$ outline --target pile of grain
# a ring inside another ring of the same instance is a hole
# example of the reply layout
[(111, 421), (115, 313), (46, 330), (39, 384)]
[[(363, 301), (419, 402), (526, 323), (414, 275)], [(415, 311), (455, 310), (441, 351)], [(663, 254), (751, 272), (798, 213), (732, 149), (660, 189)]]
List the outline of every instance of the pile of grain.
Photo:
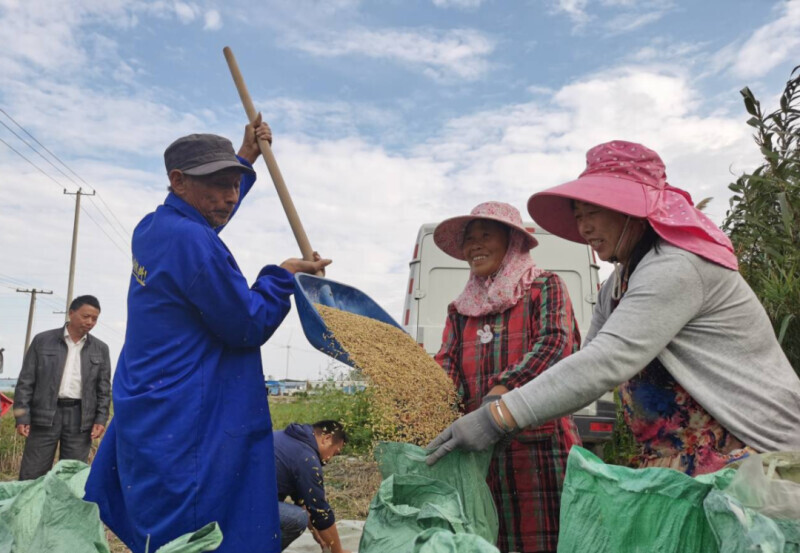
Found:
[(367, 317), (316, 304), (317, 309), (331, 333), (331, 338), (335, 338), (369, 380), (368, 392), (370, 399), (372, 428), (375, 439), (411, 443), (424, 446), (458, 417), (456, 389), (446, 373), (408, 334), (393, 326)]

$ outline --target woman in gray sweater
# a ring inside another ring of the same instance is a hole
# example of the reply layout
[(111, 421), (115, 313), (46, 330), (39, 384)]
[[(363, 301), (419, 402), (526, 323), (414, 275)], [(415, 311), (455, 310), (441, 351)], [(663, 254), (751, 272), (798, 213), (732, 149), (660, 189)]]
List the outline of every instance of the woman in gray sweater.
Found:
[(639, 467), (669, 467), (694, 475), (715, 471), (753, 451), (800, 450), (800, 381), (783, 353), (764, 309), (739, 273), (731, 242), (706, 216), (692, 206), (689, 194), (667, 184), (663, 162), (655, 152), (635, 143), (615, 141), (594, 147), (587, 154), (587, 168), (578, 179), (531, 196), (527, 210), (542, 228), (567, 239), (589, 244), (601, 259), (615, 263), (614, 276), (603, 286), (583, 348), (520, 388), (509, 391), (499, 400), (456, 421), (430, 444), (430, 465), (454, 448), (482, 450), (518, 427), (537, 425), (580, 409), (614, 387), (619, 386), (626, 419), (642, 449), (636, 461)]

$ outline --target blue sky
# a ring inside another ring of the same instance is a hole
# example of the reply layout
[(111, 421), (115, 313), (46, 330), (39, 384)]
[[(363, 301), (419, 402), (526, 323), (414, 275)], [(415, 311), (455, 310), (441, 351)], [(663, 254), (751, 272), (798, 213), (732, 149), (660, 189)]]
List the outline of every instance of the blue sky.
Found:
[[(720, 223), (727, 207), (727, 183), (759, 162), (738, 91), (748, 85), (770, 110), (793, 68), (800, 62), (800, 1), (736, 0), (412, 0), (247, 1), (0, 0), (0, 121), (34, 144), (5, 114), (12, 117), (79, 175), (86, 185), (51, 158), (58, 171), (2, 125), (0, 149), (0, 347), (6, 348), (6, 376), (19, 373), (29, 298), (16, 287), (53, 290), (54, 296), (41, 296), (33, 331), (57, 327), (66, 292), (74, 196), (64, 196), (61, 189), (96, 189), (99, 197), (84, 199), (75, 292), (98, 294), (104, 307), (97, 333), (118, 356), (124, 333), (130, 233), (138, 220), (164, 200), (166, 183), (161, 155), (171, 140), (191, 132), (217, 132), (239, 142), (245, 118), (222, 55), (223, 45), (232, 46), (255, 102), (275, 131), (274, 151), (314, 247), (334, 261), (328, 276), (363, 289), (399, 318), (414, 239), (420, 224), (464, 213), (481, 200), (506, 200), (522, 210), (530, 193), (573, 178), (582, 171), (584, 151), (600, 142), (617, 138), (643, 142), (663, 155), (671, 184), (688, 189), (696, 198), (713, 197), (708, 213)], [(262, 265), (298, 254), (265, 168), (259, 160), (260, 183), (223, 237), (251, 280)], [(287, 345), (291, 347), (289, 374), (300, 379), (326, 371), (327, 359), (311, 352), (293, 315), (264, 348), (265, 373), (285, 377)], [(20, 157), (10, 146), (35, 163), (46, 175)]]

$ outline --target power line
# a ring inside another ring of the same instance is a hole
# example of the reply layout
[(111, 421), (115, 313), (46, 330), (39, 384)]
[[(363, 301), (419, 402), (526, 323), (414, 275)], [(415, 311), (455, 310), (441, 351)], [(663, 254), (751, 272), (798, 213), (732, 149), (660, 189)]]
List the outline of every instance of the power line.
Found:
[(52, 167), (73, 183), (74, 185), (79, 186), (73, 179), (43, 155), (22, 137), (17, 134), (14, 130), (1, 120), (0, 125), (2, 125), (7, 129), (17, 138), (27, 146), (38, 155)]
[[(93, 186), (86, 181), (54, 153), (50, 150), (9, 114), (0, 107), (1, 112), (34, 141), (80, 181), (96, 193), (98, 198), (106, 208), (126, 235), (125, 238), (128, 239), (131, 233), (121, 222), (111, 208)], [(20, 137), (4, 123), (1, 123), (21, 140), (27, 144), (31, 149), (36, 150)], [(78, 186), (77, 183), (58, 168), (55, 168)], [(38, 151), (40, 156), (44, 158)], [(98, 211), (102, 212), (98, 207)]]
[[(62, 191), (67, 189), (58, 181), (14, 148), (0, 137), (0, 141), (39, 171), (55, 183)], [(101, 231), (112, 243), (120, 251), (128, 258), (128, 255), (111, 237), (91, 215), (85, 207), (81, 207), (82, 211), (88, 216)], [(122, 238), (127, 240), (127, 236)]]
[(59, 189), (64, 189), (63, 185), (33, 162), (0, 137), (0, 141), (13, 151), (19, 156), (26, 161), (36, 169), (51, 180), (57, 185)]
[[(131, 240), (130, 232), (125, 228), (122, 225), (111, 210), (105, 203), (97, 192), (96, 190), (92, 190), (96, 196), (90, 196), (89, 200), (108, 223), (111, 228), (126, 242)], [(94, 201), (94, 197), (97, 197), (106, 206), (108, 210), (117, 222), (124, 234), (120, 232), (120, 231), (111, 221)]]
[(86, 208), (82, 206), (81, 209), (98, 228), (111, 242), (115, 247), (118, 250), (128, 259), (130, 258), (130, 252), (126, 251), (117, 244), (114, 240), (91, 215)]
[(13, 283), (15, 282), (19, 286), (25, 285), (24, 281), (15, 278), (4, 274), (0, 273), (0, 279), (3, 279)]
[[(80, 189), (80, 184), (58, 167), (6, 124), (0, 120), (0, 125), (3, 125), (10, 132), (53, 168), (70, 181), (74, 185)], [(104, 211), (90, 198), (90, 200), (112, 229), (126, 242), (131, 239), (129, 231), (124, 227), (108, 205), (102, 200), (111, 214), (115, 219), (119, 228), (106, 216)], [(51, 152), (26, 130), (9, 116), (4, 110), (0, 109), (5, 115), (11, 119), (38, 144), (59, 161), (63, 165), (69, 169), (60, 159)], [(56, 180), (20, 153), (12, 148), (15, 152), (61, 186), (61, 183)], [(92, 191), (92, 196), (96, 195), (97, 191), (92, 188), (88, 183), (86, 183)], [(86, 182), (76, 174), (76, 175), (84, 184)], [(67, 193), (66, 187), (63, 192)], [(122, 233), (118, 229), (122, 228)]]

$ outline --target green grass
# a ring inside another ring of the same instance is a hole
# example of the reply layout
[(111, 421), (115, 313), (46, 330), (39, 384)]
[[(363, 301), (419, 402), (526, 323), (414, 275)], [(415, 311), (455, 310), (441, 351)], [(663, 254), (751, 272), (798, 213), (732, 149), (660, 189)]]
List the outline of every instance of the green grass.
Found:
[[(13, 407), (0, 419), (0, 480), (5, 481), (18, 479), (19, 467), (25, 442), (24, 438), (16, 433), (16, 422), (13, 415)], [(13, 391), (3, 392), (7, 397), (13, 399)]]
[(369, 416), (367, 392), (358, 392), (349, 394), (336, 390), (325, 390), (315, 395), (298, 394), (288, 397), (270, 396), (270, 409), (274, 429), (282, 429), (291, 423), (311, 424), (320, 420), (336, 420), (343, 424), (348, 435), (348, 442), (343, 454), (364, 454), (370, 452), (373, 438)]

